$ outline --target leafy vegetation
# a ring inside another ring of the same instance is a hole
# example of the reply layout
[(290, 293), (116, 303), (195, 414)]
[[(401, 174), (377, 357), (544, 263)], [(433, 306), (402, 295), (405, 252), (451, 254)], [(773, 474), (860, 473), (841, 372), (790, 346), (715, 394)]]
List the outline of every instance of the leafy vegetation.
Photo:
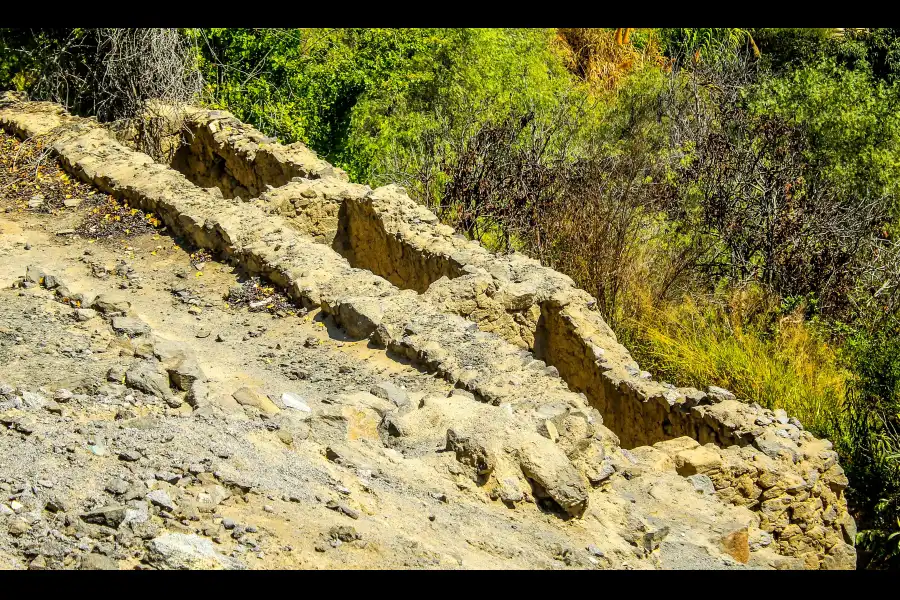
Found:
[[(115, 39), (150, 40), (174, 57), (185, 47), (205, 84), (198, 100), (228, 110), (284, 142), (303, 141), (359, 181), (375, 185), (397, 181), (449, 223), (497, 251), (524, 251), (563, 271), (598, 297), (606, 318), (644, 366), (665, 380), (688, 385), (722, 384), (744, 398), (797, 415), (809, 429), (834, 441), (851, 481), (850, 498), (860, 526), (860, 566), (900, 567), (900, 176), (900, 29), (643, 29), (203, 29), (181, 31), (179, 45), (136, 34)], [(117, 106), (97, 72), (111, 53), (105, 37), (91, 30), (18, 30), (0, 29), (0, 85), (61, 101), (78, 111)], [(177, 90), (194, 90), (186, 70)], [(149, 84), (134, 92), (140, 99), (154, 92)], [(119, 118), (130, 104), (106, 116)]]

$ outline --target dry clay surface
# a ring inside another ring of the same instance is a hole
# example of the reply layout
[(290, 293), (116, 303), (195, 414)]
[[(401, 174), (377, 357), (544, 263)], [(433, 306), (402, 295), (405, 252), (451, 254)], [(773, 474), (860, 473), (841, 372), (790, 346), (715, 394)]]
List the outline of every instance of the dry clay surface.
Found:
[[(0, 525), (0, 564), (17, 568), (271, 568), (275, 567), (604, 568), (801, 568), (821, 562), (776, 555), (773, 540), (755, 512), (720, 498), (722, 461), (760, 460), (752, 449), (730, 448), (726, 454), (685, 437), (624, 451), (597, 412), (525, 352), (363, 270), (350, 268), (330, 249), (284, 229), (249, 204), (210, 195), (160, 165), (103, 176), (110, 163), (145, 164), (147, 157), (124, 149), (85, 122), (85, 141), (103, 149), (107, 163), (98, 163), (100, 185), (138, 196), (141, 208), (159, 210), (162, 221), (216, 251), (223, 239), (233, 263), (284, 281), (300, 304), (291, 307), (271, 297), (254, 308), (278, 306), (277, 315), (231, 306), (224, 293), (235, 289), (240, 273), (169, 237), (170, 230), (111, 228), (111, 237), (93, 239), (100, 205), (92, 199), (57, 201), (37, 177), (34, 196), (6, 187), (0, 197)], [(39, 110), (19, 121), (34, 129), (67, 116)], [(799, 503), (809, 485), (801, 479), (787, 491)], [(380, 294), (377, 329), (370, 322), (372, 294)], [(209, 228), (192, 228), (196, 210), (206, 211)], [(786, 490), (773, 478), (771, 495), (779, 502)], [(849, 562), (828, 557), (822, 564), (831, 569)], [(132, 218), (118, 207), (112, 220)]]

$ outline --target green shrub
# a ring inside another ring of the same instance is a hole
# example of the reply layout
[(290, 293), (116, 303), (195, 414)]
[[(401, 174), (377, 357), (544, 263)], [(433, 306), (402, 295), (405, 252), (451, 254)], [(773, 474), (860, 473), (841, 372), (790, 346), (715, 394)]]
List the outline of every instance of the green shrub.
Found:
[(858, 541), (866, 552), (865, 557), (870, 566), (882, 568), (900, 568), (900, 334), (900, 327), (896, 326), (868, 334), (859, 333), (848, 341), (853, 361), (853, 368), (857, 378), (848, 395), (849, 402), (848, 421), (836, 443), (851, 482), (850, 497), (859, 512), (860, 532)]

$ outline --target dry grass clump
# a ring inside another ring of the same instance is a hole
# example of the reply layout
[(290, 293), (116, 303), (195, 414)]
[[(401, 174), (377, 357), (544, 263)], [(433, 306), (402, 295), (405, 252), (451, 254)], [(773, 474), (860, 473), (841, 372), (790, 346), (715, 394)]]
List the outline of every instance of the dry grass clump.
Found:
[(770, 298), (757, 288), (745, 288), (732, 291), (726, 298), (704, 298), (687, 294), (677, 302), (653, 303), (646, 292), (631, 290), (637, 299), (633, 306), (635, 312), (621, 321), (619, 331), (644, 368), (674, 383), (702, 388), (713, 383), (729, 389), (740, 397), (770, 408), (783, 408), (792, 416), (796, 416), (806, 427), (821, 435), (831, 433), (845, 418), (845, 396), (852, 374), (842, 366), (839, 352), (797, 313), (778, 318)]
[[(635, 70), (648, 65), (666, 69), (669, 65), (668, 59), (664, 56), (656, 33), (652, 30), (588, 28), (559, 28), (557, 42), (570, 71), (586, 82), (597, 91), (604, 92), (615, 91), (627, 76)], [(644, 43), (639, 47), (633, 42), (636, 30)]]

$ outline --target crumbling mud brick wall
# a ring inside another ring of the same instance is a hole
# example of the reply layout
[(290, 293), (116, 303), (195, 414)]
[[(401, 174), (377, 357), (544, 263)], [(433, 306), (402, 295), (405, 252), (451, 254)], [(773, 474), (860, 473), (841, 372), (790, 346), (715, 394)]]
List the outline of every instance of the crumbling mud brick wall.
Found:
[[(196, 109), (190, 107), (174, 115), (170, 106), (150, 104), (144, 122), (153, 123), (152, 131), (163, 141), (159, 144), (168, 164), (200, 187), (218, 189), (225, 198), (254, 198), (267, 189), (283, 185), (296, 177), (312, 179), (327, 177), (347, 181), (347, 174), (317, 157), (313, 151), (300, 143), (285, 146), (240, 121), (226, 111)], [(115, 131), (119, 140), (134, 148), (138, 126)]]
[[(565, 512), (576, 517), (585, 511), (592, 486), (601, 486), (613, 473), (640, 464), (680, 473), (729, 504), (750, 510), (756, 527), (781, 555), (795, 558), (808, 568), (837, 568), (855, 565), (855, 527), (843, 494), (847, 481), (829, 441), (814, 438), (795, 418), (738, 400), (728, 390), (681, 388), (655, 381), (639, 367), (600, 316), (594, 299), (565, 276), (521, 255), (498, 256), (456, 234), (394, 185), (374, 190), (348, 182), (345, 175), (297, 145), (281, 146), (222, 112), (192, 109), (186, 119), (196, 131), (174, 154), (193, 156), (194, 166), (171, 168), (123, 145), (94, 121), (72, 117), (58, 106), (6, 97), (0, 102), (0, 126), (22, 137), (47, 135), (64, 165), (79, 177), (146, 210), (156, 211), (170, 228), (197, 244), (285, 288), (297, 302), (323, 310), (352, 336), (367, 339), (448, 379), (477, 399), (517, 419), (524, 431), (503, 443), (514, 458), (510, 477), (499, 478), (499, 496), (514, 505), (528, 488), (552, 500)], [(472, 443), (456, 440), (457, 456), (481, 455)]]

